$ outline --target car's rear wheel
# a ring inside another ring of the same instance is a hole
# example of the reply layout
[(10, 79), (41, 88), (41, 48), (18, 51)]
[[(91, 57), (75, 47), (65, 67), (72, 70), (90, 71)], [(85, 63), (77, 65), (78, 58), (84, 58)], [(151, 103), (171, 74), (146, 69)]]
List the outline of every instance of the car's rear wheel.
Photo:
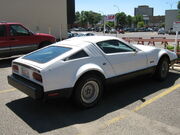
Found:
[(103, 82), (101, 78), (95, 75), (87, 75), (83, 77), (77, 82), (75, 89), (74, 97), (76, 104), (80, 107), (85, 108), (89, 108), (95, 106), (100, 100), (102, 96), (103, 88)]
[(156, 68), (155, 74), (155, 78), (160, 81), (162, 81), (166, 79), (168, 75), (169, 69), (169, 59), (166, 57), (162, 57), (164, 58), (161, 58)]

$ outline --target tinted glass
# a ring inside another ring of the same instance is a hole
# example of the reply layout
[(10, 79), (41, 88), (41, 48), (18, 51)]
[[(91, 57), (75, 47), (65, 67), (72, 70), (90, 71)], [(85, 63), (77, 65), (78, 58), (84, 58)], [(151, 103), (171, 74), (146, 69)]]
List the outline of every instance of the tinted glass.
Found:
[(0, 25), (0, 37), (2, 37), (6, 36), (6, 27), (4, 25)]
[(107, 53), (111, 53), (126, 52), (131, 52), (135, 50), (124, 43), (117, 40), (107, 40), (109, 41), (105, 41), (97, 43), (97, 44), (103, 51), (103, 52)]
[(80, 51), (65, 59), (64, 61), (72, 60), (81, 58), (86, 57), (88, 57), (88, 54), (83, 50)]
[(25, 59), (33, 61), (40, 63), (44, 63), (48, 62), (57, 57), (69, 51), (70, 50), (72, 49), (70, 48), (63, 47), (57, 46), (52, 46), (45, 48), (30, 54), (23, 57)]
[(26, 29), (19, 25), (11, 25), (10, 28), (10, 32), (12, 36), (22, 36), (29, 35), (29, 33)]

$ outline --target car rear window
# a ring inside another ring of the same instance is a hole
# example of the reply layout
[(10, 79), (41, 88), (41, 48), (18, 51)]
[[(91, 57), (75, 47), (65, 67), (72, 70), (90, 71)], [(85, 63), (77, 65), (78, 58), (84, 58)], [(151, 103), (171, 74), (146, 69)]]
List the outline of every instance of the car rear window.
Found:
[(72, 48), (63, 47), (59, 46), (49, 46), (49, 47), (42, 49), (30, 54), (23, 57), (23, 59), (25, 59), (33, 61), (40, 63), (46, 63), (59, 56), (71, 50)]

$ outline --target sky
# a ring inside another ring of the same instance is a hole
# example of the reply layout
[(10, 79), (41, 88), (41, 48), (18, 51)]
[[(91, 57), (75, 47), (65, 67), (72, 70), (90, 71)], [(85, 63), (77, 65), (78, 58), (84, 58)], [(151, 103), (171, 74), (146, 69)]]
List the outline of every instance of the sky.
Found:
[(154, 15), (165, 15), (165, 10), (172, 9), (177, 9), (177, 6), (178, 0), (75, 0), (76, 6), (76, 11), (83, 11), (81, 10), (90, 11), (90, 10), (93, 11), (103, 14), (107, 15), (108, 14), (113, 14), (119, 12), (117, 11), (124, 12), (128, 15), (134, 15), (134, 8), (137, 7), (139, 6), (137, 5), (149, 5), (149, 6), (154, 8)]

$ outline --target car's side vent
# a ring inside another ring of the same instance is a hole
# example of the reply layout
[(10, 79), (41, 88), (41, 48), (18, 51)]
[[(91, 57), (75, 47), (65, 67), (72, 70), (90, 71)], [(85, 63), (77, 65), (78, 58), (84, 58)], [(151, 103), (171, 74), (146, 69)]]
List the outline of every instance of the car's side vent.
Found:
[(90, 56), (83, 50), (80, 51), (64, 59), (64, 61), (73, 60), (85, 57), (86, 57)]

